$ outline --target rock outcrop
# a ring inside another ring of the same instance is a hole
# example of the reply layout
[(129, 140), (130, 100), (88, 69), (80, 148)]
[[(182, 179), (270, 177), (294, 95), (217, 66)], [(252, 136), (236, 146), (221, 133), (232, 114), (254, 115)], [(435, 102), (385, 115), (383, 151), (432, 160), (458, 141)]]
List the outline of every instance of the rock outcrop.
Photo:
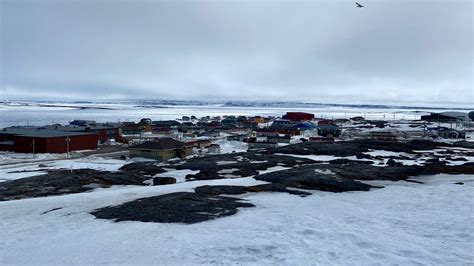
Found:
[(202, 194), (187, 192), (178, 192), (174, 193), (139, 199), (116, 206), (101, 208), (90, 213), (100, 219), (110, 219), (116, 222), (125, 221), (158, 222), (156, 223), (180, 223), (191, 224), (228, 216), (236, 214), (239, 208), (244, 207), (254, 207), (254, 205), (235, 198)]

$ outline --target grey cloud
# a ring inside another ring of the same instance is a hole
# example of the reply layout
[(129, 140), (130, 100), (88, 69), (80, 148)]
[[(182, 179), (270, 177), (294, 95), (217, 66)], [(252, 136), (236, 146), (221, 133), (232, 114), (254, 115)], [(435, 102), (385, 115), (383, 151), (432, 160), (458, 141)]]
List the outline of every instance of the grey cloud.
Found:
[(1, 88), (3, 98), (51, 97), (60, 98), (125, 98), (222, 99), (297, 100), (323, 102), (408, 103), (434, 103), (473, 104), (473, 2), (460, 0), (448, 1), (385, 1), (365, 0), (366, 8), (356, 9), (352, 0), (328, 1), (137, 1), (17, 1), (1, 0)]

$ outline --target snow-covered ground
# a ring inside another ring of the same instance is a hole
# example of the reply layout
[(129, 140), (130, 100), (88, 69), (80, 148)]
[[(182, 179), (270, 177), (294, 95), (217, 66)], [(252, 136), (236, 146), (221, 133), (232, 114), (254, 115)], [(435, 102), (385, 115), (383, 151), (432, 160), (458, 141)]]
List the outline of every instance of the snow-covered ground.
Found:
[(67, 158), (67, 154), (56, 154), (48, 153), (42, 154), (20, 153), (1, 151), (0, 152), (0, 165), (4, 165), (17, 163), (38, 162), (38, 161), (53, 160), (63, 159)]
[(214, 144), (218, 144), (220, 147), (220, 152), (223, 153), (242, 152), (243, 152), (247, 151), (248, 147), (248, 144), (243, 142), (235, 141), (228, 141), (225, 139), (220, 139), (213, 141)]
[(40, 170), (55, 169), (76, 169), (87, 168), (104, 171), (116, 171), (125, 164), (137, 161), (134, 157), (129, 161), (98, 157), (93, 155), (82, 158), (72, 159), (62, 159), (61, 153), (56, 156), (47, 156), (44, 158), (51, 158), (46, 161), (30, 161), (20, 164), (8, 164), (0, 165), (0, 182), (8, 180), (12, 180), (47, 173)]
[[(406, 182), (362, 181), (385, 188), (362, 192), (330, 193), (313, 190), (313, 195), (304, 198), (284, 193), (249, 193), (239, 196), (257, 206), (253, 208), (241, 208), (236, 215), (190, 225), (131, 222), (114, 223), (108, 220), (99, 220), (88, 213), (98, 208), (119, 204), (141, 198), (181, 191), (191, 191), (200, 185), (254, 185), (266, 183), (251, 177), (185, 182), (185, 176), (198, 171), (166, 169), (169, 171), (158, 176), (176, 177), (178, 183), (161, 186), (115, 186), (106, 189), (100, 188), (86, 193), (0, 202), (0, 265), (17, 264), (59, 264), (64, 265), (107, 264), (161, 264), (166, 265), (227, 264), (342, 265), (379, 264), (470, 265), (474, 258), (474, 175), (442, 175), (416, 177), (425, 184)], [(44, 155), (45, 166), (39, 167), (40, 162), (29, 161), (22, 164), (0, 165), (0, 182), (46, 173), (43, 169), (71, 169), (88, 168), (112, 171), (118, 170), (123, 164), (142, 160), (137, 157), (127, 161), (91, 156), (67, 160), (63, 157)], [(417, 158), (412, 154), (373, 150), (366, 153), (375, 156), (404, 156), (411, 159), (396, 159), (406, 164), (418, 164), (446, 149), (437, 149), (430, 151), (419, 151), (424, 156)], [(216, 140), (224, 153), (247, 150), (246, 143)], [(321, 155), (289, 155), (321, 161), (334, 160), (342, 157)], [(260, 171), (260, 174), (288, 169), (280, 165)], [(232, 168), (220, 171), (231, 177)], [(222, 160), (219, 164), (224, 165), (235, 162)], [(15, 154), (4, 154), (6, 159), (11, 159)], [(464, 156), (473, 163), (474, 156)], [(454, 161), (450, 164), (461, 164), (465, 161)], [(354, 155), (345, 159), (358, 160)], [(388, 162), (386, 158), (375, 162)], [(465, 185), (455, 185), (458, 181)], [(460, 151), (467, 149), (455, 148)]]
[[(418, 178), (426, 184), (417, 184), (405, 182), (385, 182), (386, 187), (365, 192), (337, 193), (316, 192), (312, 195), (304, 198), (284, 193), (267, 193), (247, 194), (243, 196), (257, 207), (241, 209), (236, 215), (191, 225), (132, 222), (114, 223), (110, 221), (96, 219), (88, 213), (97, 208), (117, 204), (139, 198), (179, 191), (190, 191), (194, 187), (205, 184), (253, 185), (260, 182), (250, 178), (186, 182), (172, 185), (143, 187), (123, 186), (110, 189), (98, 189), (90, 193), (0, 202), (0, 264), (56, 264), (67, 265), (104, 264), (144, 264), (177, 265), (216, 264), (355, 265), (385, 264), (468, 265), (474, 261), (474, 211), (474, 175), (438, 175)], [(461, 180), (465, 185), (452, 184)], [(55, 208), (63, 208), (46, 213)]]

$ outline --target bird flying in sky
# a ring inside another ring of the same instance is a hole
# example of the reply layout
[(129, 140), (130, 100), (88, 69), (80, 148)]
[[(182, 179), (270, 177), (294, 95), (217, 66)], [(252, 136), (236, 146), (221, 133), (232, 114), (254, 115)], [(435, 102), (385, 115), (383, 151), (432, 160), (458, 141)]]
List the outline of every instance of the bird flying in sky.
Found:
[(357, 2), (356, 1), (356, 6), (359, 8), (365, 7), (363, 5)]

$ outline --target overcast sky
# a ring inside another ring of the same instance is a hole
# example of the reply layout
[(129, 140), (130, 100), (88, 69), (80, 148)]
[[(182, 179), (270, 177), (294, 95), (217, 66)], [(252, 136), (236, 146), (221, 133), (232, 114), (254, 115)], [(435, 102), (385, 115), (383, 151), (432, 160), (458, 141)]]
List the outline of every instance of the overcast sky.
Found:
[(360, 0), (364, 8), (356, 8), (354, 0), (308, 1), (132, 1), (83, 0), (69, 1), (1, 0), (1, 96), (5, 99), (166, 99), (237, 100), (289, 100), (333, 103), (474, 104), (473, 27), (474, 1), (448, 0)]

